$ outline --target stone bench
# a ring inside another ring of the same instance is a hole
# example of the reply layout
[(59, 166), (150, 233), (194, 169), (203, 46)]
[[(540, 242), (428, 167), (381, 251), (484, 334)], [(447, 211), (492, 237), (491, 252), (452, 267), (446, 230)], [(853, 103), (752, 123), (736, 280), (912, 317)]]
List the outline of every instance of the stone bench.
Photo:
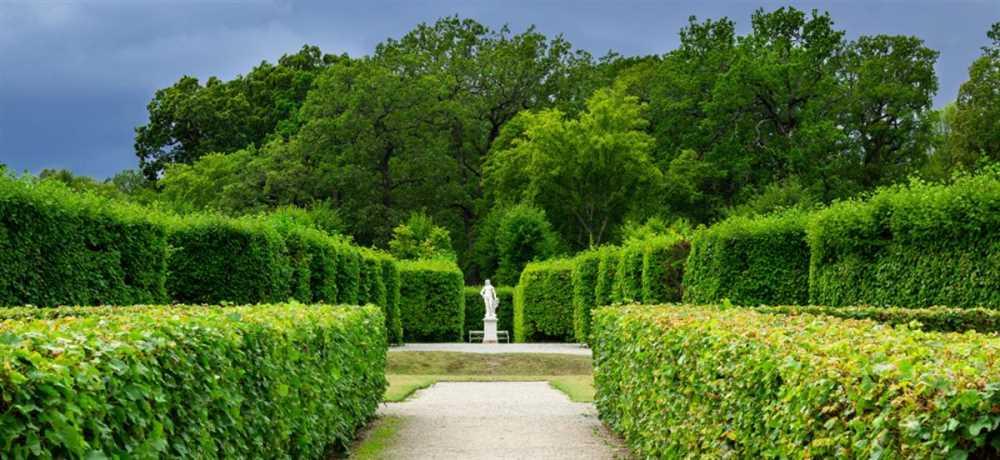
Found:
[[(484, 331), (480, 330), (470, 330), (468, 339), (471, 344), (475, 338), (476, 339), (481, 342), (483, 339)], [(503, 341), (509, 344), (509, 332), (506, 330), (498, 330), (497, 335), (498, 341)]]

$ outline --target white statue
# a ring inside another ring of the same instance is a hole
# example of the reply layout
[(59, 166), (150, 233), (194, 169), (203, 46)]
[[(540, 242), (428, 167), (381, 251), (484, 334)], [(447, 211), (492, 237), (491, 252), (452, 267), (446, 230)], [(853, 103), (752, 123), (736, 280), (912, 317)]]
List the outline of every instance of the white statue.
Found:
[(484, 300), (486, 313), (484, 319), (496, 319), (496, 310), (498, 307), (499, 302), (494, 288), (489, 279), (485, 280), (485, 284), (480, 293)]

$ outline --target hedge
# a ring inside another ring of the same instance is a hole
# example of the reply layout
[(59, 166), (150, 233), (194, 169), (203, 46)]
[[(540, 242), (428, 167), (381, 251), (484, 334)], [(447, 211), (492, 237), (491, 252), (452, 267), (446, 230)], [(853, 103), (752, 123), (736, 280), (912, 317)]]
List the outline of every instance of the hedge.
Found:
[(621, 253), (621, 249), (617, 247), (609, 246), (600, 249), (600, 258), (596, 283), (595, 284), (595, 305), (600, 306), (608, 305), (621, 302), (620, 291), (616, 294), (615, 289), (615, 284), (616, 275), (620, 260)]
[(404, 337), (406, 341), (442, 342), (461, 341), (465, 322), (464, 276), (454, 262), (442, 260), (423, 260), (413, 261), (405, 260), (399, 262), (401, 284), (400, 291), (400, 310)]
[(642, 303), (653, 304), (668, 302), (680, 302), (683, 297), (683, 286), (682, 282), (686, 261), (690, 251), (690, 243), (679, 236), (659, 236), (646, 241), (643, 246), (642, 279)]
[(72, 192), (60, 183), (33, 180), (28, 178), (16, 179), (0, 173), (0, 305), (125, 304), (160, 302), (167, 300), (165, 287), (167, 271), (167, 236), (165, 228), (159, 223), (150, 221), (141, 208), (112, 202), (93, 195)]
[(337, 272), (336, 276), (337, 294), (337, 302), (344, 304), (357, 304), (360, 297), (360, 274), (362, 262), (362, 257), (358, 249), (345, 243), (342, 243), (337, 246)]
[(400, 274), (398, 264), (394, 258), (386, 256), (380, 259), (386, 293), (386, 302), (384, 310), (386, 317), (386, 325), (389, 344), (399, 344), (403, 343), (403, 333), (400, 315)]
[[(464, 290), (465, 302), (465, 318), (463, 338), (467, 340), (469, 330), (483, 330), (483, 318), (485, 314), (485, 304), (480, 294), (481, 286), (466, 286)], [(513, 302), (514, 288), (508, 287), (494, 286), (499, 302), (497, 313), (497, 330), (507, 330), (509, 334), (513, 334), (513, 326), (514, 306)]]
[(805, 214), (795, 212), (754, 218), (736, 217), (725, 220), (711, 227), (697, 231), (694, 236), (683, 279), (685, 302), (703, 304), (718, 302), (727, 299), (738, 305), (808, 304), (809, 261), (810, 253), (805, 238)]
[(573, 296), (572, 278), (573, 262), (569, 259), (553, 259), (547, 261), (529, 263), (521, 273), (521, 277), (515, 292), (514, 305), (514, 337), (516, 342), (539, 341), (572, 341), (574, 337)]
[(615, 276), (615, 282), (621, 301), (628, 303), (642, 300), (643, 247), (642, 243), (634, 243), (626, 245), (622, 248)]
[(591, 311), (596, 305), (596, 287), (602, 253), (600, 249), (592, 249), (578, 254), (573, 260), (572, 282), (573, 290), (573, 313), (574, 335), (575, 340), (580, 343), (587, 343), (589, 339), (591, 317)]
[(852, 319), (869, 320), (892, 325), (904, 325), (928, 331), (949, 332), (963, 332), (971, 330), (983, 333), (1000, 333), (1000, 310), (983, 308), (951, 308), (947, 307), (909, 308), (865, 306), (851, 307), (802, 306), (777, 306), (775, 307), (762, 307), (756, 310), (765, 313), (790, 314), (819, 314)]
[(384, 376), (386, 345), (381, 312), (375, 307), (307, 306), (296, 304), (231, 308), (150, 308), (125, 315), (79, 317), (4, 323), (4, 340), (0, 341), (0, 385), (5, 409), (0, 417), (0, 442), (6, 457), (105, 458), (328, 458), (331, 448), (351, 444), (357, 429), (373, 417), (387, 385)]
[(623, 435), (635, 455), (644, 458), (700, 457), (773, 458), (990, 458), (999, 455), (998, 436), (1000, 389), (995, 383), (1000, 367), (1000, 340), (979, 333), (951, 334), (885, 327), (873, 322), (809, 315), (769, 315), (746, 309), (721, 309), (674, 306), (662, 308), (647, 307), (601, 308), (595, 315), (594, 335), (596, 403), (602, 418)]
[(914, 182), (909, 185), (884, 189), (866, 201), (848, 201), (835, 204), (815, 216), (808, 227), (808, 237), (812, 253), (810, 268), (810, 301), (825, 305), (902, 305), (916, 307), (938, 305), (1000, 308), (1000, 171), (987, 174), (960, 178), (950, 185), (936, 185)]

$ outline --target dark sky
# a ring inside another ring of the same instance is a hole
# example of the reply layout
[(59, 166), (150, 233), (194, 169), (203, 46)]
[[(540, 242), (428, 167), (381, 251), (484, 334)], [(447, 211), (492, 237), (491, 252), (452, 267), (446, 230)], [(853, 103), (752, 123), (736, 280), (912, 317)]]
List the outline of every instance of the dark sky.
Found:
[(751, 11), (759, 7), (770, 9), (789, 4), (808, 10), (815, 8), (830, 11), (838, 27), (852, 36), (881, 33), (916, 35), (941, 53), (937, 66), (941, 89), (934, 102), (939, 106), (954, 98), (971, 62), (987, 42), (985, 33), (992, 22), (1000, 21), (1000, 0), (926, 1), (845, 0), (824, 2), (660, 1), (519, 0), (359, 1), (164, 1), (120, 0), (88, 1), (0, 0), (0, 161), (15, 170), (36, 173), (44, 168), (67, 168), (77, 173), (103, 178), (138, 164), (132, 149), (133, 129), (146, 121), (145, 106), (156, 89), (170, 85), (185, 73), (202, 79), (216, 75), (227, 79), (245, 72), (263, 60), (273, 61), (283, 53), (294, 52), (307, 42), (331, 53), (367, 54), (383, 39), (402, 35), (419, 22), (431, 22), (442, 16), (458, 14), (495, 27), (507, 23), (517, 32), (534, 23), (546, 35), (563, 34), (574, 45), (599, 55), (611, 49), (626, 55), (660, 53), (676, 48), (678, 31), (692, 14), (704, 19), (727, 16), (735, 20), (741, 33), (746, 32)]

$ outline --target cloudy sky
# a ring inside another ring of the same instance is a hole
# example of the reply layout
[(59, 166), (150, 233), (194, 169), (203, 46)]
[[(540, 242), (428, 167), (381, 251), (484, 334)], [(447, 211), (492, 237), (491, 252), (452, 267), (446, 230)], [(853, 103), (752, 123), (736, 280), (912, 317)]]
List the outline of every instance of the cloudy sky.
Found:
[(226, 79), (245, 72), (263, 60), (273, 61), (283, 53), (295, 52), (305, 43), (318, 45), (328, 53), (367, 54), (386, 37), (399, 37), (416, 24), (456, 13), (496, 27), (508, 23), (517, 32), (534, 23), (546, 35), (562, 34), (573, 44), (599, 55), (611, 49), (626, 55), (662, 53), (677, 47), (677, 33), (691, 14), (705, 19), (727, 16), (735, 20), (741, 33), (747, 31), (750, 12), (759, 7), (770, 9), (789, 4), (808, 10), (815, 8), (830, 11), (838, 26), (851, 36), (881, 33), (916, 35), (941, 53), (937, 67), (941, 87), (935, 103), (939, 106), (954, 98), (971, 62), (987, 42), (985, 33), (992, 22), (1000, 21), (1000, 0), (845, 0), (822, 2), (756, 2), (708, 0), (650, 1), (537, 0), (339, 1), (94, 0), (90, 1), (0, 0), (0, 161), (17, 171), (37, 172), (44, 168), (65, 168), (81, 174), (103, 178), (138, 164), (132, 149), (133, 129), (146, 121), (145, 106), (156, 89), (169, 85), (186, 73), (203, 79), (215, 75)]

